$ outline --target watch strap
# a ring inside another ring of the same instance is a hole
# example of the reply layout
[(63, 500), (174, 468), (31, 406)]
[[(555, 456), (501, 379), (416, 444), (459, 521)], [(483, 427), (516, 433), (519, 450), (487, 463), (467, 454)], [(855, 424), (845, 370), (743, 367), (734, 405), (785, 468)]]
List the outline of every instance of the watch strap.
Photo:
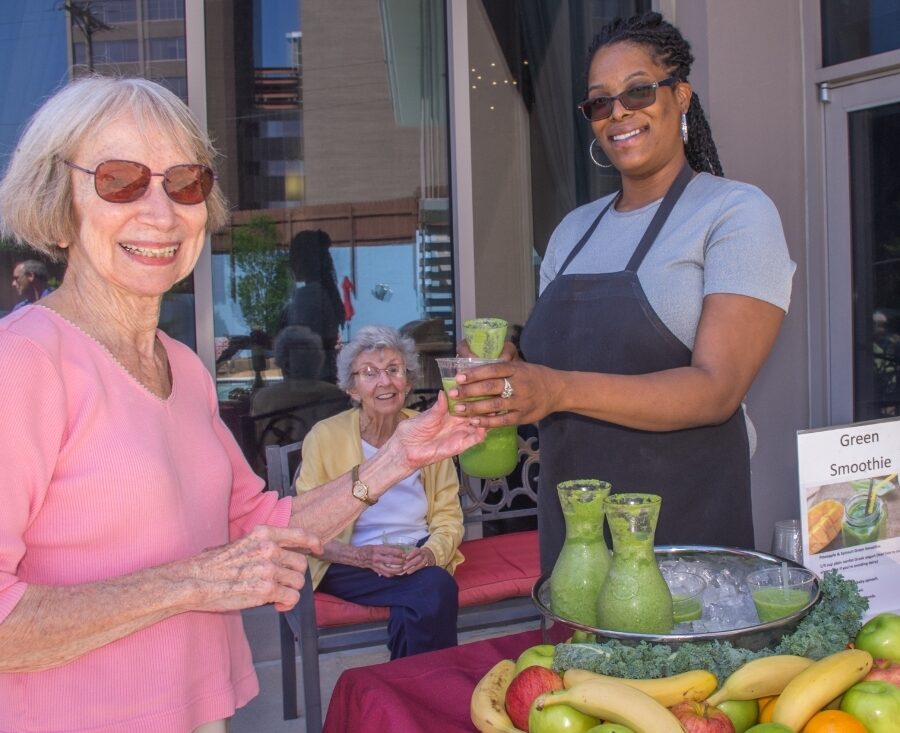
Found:
[(377, 499), (371, 499), (368, 495), (369, 487), (359, 478), (359, 472), (360, 464), (355, 464), (351, 471), (352, 489), (353, 496), (367, 505), (372, 507), (377, 501)]

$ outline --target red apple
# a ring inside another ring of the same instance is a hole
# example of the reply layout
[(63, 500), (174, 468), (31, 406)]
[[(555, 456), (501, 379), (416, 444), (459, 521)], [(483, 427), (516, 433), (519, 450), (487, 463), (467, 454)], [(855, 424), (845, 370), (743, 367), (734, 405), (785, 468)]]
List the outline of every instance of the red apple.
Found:
[(688, 733), (735, 733), (735, 728), (730, 718), (721, 710), (704, 702), (687, 700), (674, 705), (669, 709), (679, 720)]
[(900, 687), (900, 663), (895, 663), (888, 659), (875, 659), (872, 667), (870, 671), (864, 679), (867, 680), (881, 680), (889, 682)]
[(533, 701), (542, 693), (563, 688), (563, 682), (561, 676), (552, 670), (540, 665), (533, 665), (525, 668), (513, 678), (506, 692), (505, 702), (506, 710), (515, 727), (523, 731), (528, 731), (528, 723), (529, 711)]

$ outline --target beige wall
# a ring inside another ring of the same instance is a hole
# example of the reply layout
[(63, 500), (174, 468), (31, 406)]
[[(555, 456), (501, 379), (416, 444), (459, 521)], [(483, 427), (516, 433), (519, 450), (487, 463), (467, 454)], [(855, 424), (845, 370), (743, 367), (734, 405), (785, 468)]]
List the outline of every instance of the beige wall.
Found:
[(377, 3), (370, 0), (304, 0), (302, 7), (303, 47), (303, 126), (306, 203), (311, 205), (332, 203), (391, 199), (415, 196), (420, 184), (420, 127), (398, 128), (395, 124), (385, 60), (381, 21)]
[(769, 550), (774, 520), (799, 516), (796, 446), (796, 430), (808, 427), (809, 407), (806, 258), (804, 101), (804, 59), (800, 1), (776, 0), (666, 0), (660, 7), (679, 27), (692, 44), (697, 59), (692, 78), (710, 121), (726, 176), (758, 185), (773, 199), (781, 215), (792, 259), (797, 263), (790, 311), (774, 350), (752, 388), (748, 400), (748, 411), (758, 431), (758, 447), (752, 462), (754, 514), (757, 548)]

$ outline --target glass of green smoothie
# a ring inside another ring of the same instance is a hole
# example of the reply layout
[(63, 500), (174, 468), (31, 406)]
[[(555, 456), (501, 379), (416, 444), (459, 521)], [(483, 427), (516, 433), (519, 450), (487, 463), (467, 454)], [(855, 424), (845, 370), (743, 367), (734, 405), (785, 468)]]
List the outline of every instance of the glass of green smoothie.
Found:
[(703, 577), (694, 573), (683, 571), (671, 571), (663, 570), (663, 576), (672, 594), (673, 610), (673, 619), (675, 624), (697, 620), (702, 617), (703, 601), (703, 594), (706, 588), (707, 584)]
[(887, 507), (881, 497), (873, 494), (869, 496), (862, 494), (849, 498), (845, 503), (844, 518), (841, 529), (842, 538), (844, 547), (848, 547), (871, 543), (885, 539), (887, 535)]
[(472, 353), (477, 357), (495, 359), (501, 355), (506, 338), (508, 324), (506, 320), (495, 318), (477, 318), (463, 321), (463, 334)]
[[(470, 476), (480, 478), (497, 478), (506, 476), (514, 470), (518, 463), (518, 441), (516, 424), (488, 430), (485, 440), (460, 454), (459, 459), (462, 470)], [(499, 359), (454, 357), (435, 359), (441, 374), (443, 389), (448, 392), (457, 385), (456, 378), (457, 373), (482, 365), (499, 362)], [(453, 407), (458, 400), (450, 399), (448, 394), (449, 408), (452, 415)], [(473, 399), (489, 399), (488, 396)]]
[(785, 567), (771, 567), (749, 573), (746, 579), (760, 622), (765, 623), (788, 616), (800, 610), (810, 603), (816, 575), (806, 568)]

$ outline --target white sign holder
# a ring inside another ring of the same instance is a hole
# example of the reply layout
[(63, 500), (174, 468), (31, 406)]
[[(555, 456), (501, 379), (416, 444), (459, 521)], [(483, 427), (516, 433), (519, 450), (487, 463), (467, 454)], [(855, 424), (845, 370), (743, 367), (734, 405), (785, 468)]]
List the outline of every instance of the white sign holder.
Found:
[(887, 419), (798, 432), (798, 459), (804, 565), (820, 575), (831, 568), (858, 582), (861, 593), (871, 601), (866, 618), (881, 612), (900, 609), (900, 446), (900, 418)]

